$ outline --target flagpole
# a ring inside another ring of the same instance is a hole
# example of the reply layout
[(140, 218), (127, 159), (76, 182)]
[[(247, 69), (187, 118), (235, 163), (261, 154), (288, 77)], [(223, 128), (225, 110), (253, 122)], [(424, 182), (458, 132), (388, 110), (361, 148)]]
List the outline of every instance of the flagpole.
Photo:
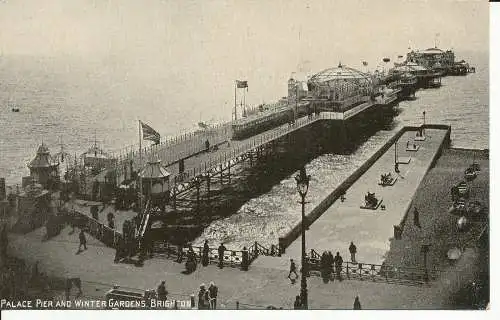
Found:
[(140, 158), (139, 165), (138, 173), (139, 177), (139, 192), (140, 190), (139, 197), (139, 212), (141, 215), (143, 206), (142, 199), (142, 177), (140, 176), (140, 172), (142, 168), (142, 146), (141, 127), (141, 122), (142, 121), (138, 120), (139, 128), (139, 154)]
[(234, 108), (234, 120), (237, 120), (237, 95), (236, 97), (237, 89), (237, 79), (235, 82), (235, 87), (234, 91), (235, 89), (234, 95), (235, 99)]

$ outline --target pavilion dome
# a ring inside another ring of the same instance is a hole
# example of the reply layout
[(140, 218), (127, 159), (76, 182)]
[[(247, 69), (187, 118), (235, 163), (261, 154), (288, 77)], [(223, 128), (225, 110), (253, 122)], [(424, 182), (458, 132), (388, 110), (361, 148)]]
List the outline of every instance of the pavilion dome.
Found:
[(362, 85), (367, 85), (373, 83), (370, 75), (355, 69), (339, 64), (338, 67), (326, 69), (314, 75), (309, 79), (308, 83), (315, 85), (327, 85), (331, 82), (345, 81)]

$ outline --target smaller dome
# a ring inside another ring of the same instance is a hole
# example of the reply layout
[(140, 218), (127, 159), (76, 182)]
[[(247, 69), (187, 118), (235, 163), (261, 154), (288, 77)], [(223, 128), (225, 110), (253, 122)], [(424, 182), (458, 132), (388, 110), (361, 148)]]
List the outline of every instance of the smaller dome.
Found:
[(440, 49), (436, 48), (429, 48), (427, 49), (422, 51), (423, 54), (442, 54), (444, 51)]

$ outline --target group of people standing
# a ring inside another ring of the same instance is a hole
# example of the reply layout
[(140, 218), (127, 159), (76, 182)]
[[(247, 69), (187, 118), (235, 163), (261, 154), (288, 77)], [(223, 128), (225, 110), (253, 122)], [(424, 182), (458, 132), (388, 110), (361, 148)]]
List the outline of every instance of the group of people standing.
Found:
[[(325, 280), (330, 280), (334, 281), (336, 277), (340, 281), (342, 281), (341, 272), (342, 271), (343, 259), (338, 251), (334, 257), (331, 251), (324, 251), (321, 257), (320, 262), (320, 267), (322, 278)], [(332, 271), (335, 271), (335, 275), (332, 276)]]
[(217, 303), (218, 287), (213, 283), (215, 282), (211, 282), (207, 290), (204, 283), (200, 285), (200, 289), (198, 293), (198, 309), (210, 309), (215, 310), (217, 307)]
[[(193, 249), (192, 245), (189, 245), (188, 248), (186, 264), (186, 271), (190, 273), (196, 270), (198, 256)], [(206, 239), (202, 249), (200, 260), (203, 267), (210, 265), (210, 248)], [(217, 249), (218, 257), (218, 267), (222, 269), (224, 266), (224, 259), (227, 249), (222, 242)], [(247, 272), (249, 263), (249, 255), (248, 251), (245, 246), (242, 251), (241, 269)], [(177, 249), (177, 262), (181, 263), (184, 257), (183, 246), (179, 245)]]
[[(342, 266), (344, 261), (342, 257), (338, 251), (334, 257), (331, 251), (324, 251), (320, 259), (320, 269), (322, 277), (326, 282), (328, 278), (333, 281), (334, 281), (336, 277), (339, 281), (342, 281), (342, 277), (341, 274), (342, 270)], [(349, 246), (349, 250), (351, 258), (351, 263), (357, 263), (356, 258), (357, 248), (355, 244), (351, 241)], [(336, 273), (332, 276), (332, 272)]]

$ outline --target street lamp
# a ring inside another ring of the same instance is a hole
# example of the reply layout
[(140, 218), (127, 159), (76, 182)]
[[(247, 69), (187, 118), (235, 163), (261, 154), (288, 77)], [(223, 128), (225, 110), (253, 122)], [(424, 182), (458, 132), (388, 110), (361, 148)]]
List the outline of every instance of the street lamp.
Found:
[(426, 125), (425, 118), (426, 113), (424, 110), (423, 113), (423, 132), (422, 136), (425, 136), (425, 123)]
[(421, 251), (423, 255), (424, 273), (424, 280), (426, 283), (429, 282), (429, 276), (427, 264), (427, 257), (429, 250), (430, 245), (428, 244), (423, 244), (421, 247)]
[(306, 175), (306, 171), (304, 166), (300, 171), (300, 173), (295, 178), (297, 185), (297, 190), (301, 197), (302, 215), (301, 225), (302, 241), (301, 264), (302, 265), (301, 280), (301, 291), (300, 295), (303, 309), (308, 309), (307, 296), (307, 281), (306, 276), (308, 271), (306, 259), (305, 234), (306, 223), (305, 214), (305, 198), (309, 187), (310, 175)]

